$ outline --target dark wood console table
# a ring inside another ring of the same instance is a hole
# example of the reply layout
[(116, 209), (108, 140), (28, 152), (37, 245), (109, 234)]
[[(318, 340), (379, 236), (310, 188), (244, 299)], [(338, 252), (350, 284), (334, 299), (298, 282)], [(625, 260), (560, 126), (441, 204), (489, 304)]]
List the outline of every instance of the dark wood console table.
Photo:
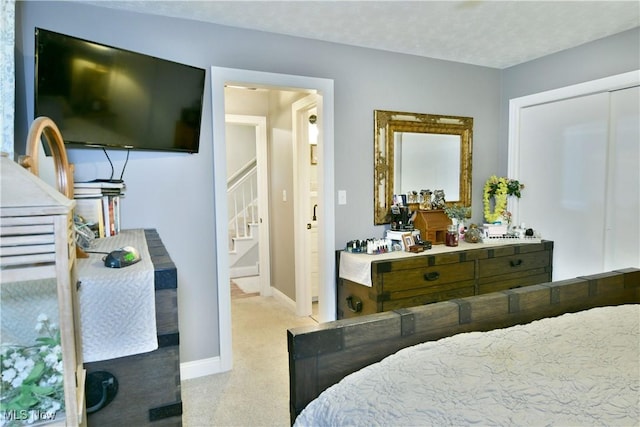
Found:
[(158, 349), (152, 352), (85, 364), (87, 374), (99, 371), (106, 371), (114, 375), (118, 382), (118, 393), (110, 404), (97, 412), (88, 415), (88, 424), (92, 426), (114, 426), (118, 425), (143, 426), (182, 426), (182, 407), (180, 381), (179, 339), (177, 297), (177, 270), (155, 229), (144, 230), (148, 248), (154, 268), (155, 303)]

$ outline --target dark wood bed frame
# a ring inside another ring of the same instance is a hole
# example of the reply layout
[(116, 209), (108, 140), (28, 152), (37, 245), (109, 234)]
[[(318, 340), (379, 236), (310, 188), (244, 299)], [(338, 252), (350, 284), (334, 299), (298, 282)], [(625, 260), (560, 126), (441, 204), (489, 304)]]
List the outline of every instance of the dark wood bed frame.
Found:
[(535, 320), (596, 307), (640, 302), (640, 268), (631, 268), (610, 272), (453, 300), (427, 305), (330, 322), (310, 327), (288, 329), (289, 372), (290, 378), (290, 413), (292, 425), (299, 413), (325, 389), (341, 380), (345, 376), (396, 352), (405, 347), (465, 332), (484, 331), (526, 323)]

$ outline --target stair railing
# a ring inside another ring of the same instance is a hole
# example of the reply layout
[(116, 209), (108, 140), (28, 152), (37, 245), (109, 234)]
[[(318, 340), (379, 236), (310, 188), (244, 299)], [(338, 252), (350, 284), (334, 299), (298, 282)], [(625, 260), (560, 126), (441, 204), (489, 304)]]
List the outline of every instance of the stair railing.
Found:
[(228, 182), (228, 187), (229, 225), (229, 229), (234, 231), (231, 235), (232, 238), (243, 237), (248, 237), (249, 233), (249, 223), (256, 223), (257, 191), (257, 166), (255, 160), (240, 170), (241, 174), (236, 173)]

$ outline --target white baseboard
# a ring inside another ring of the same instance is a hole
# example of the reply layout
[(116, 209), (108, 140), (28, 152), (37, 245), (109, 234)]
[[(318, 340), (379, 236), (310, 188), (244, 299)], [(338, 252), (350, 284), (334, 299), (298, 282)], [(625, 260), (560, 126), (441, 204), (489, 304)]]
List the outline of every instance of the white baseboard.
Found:
[(271, 287), (271, 292), (272, 296), (284, 304), (294, 313), (296, 312), (296, 304), (294, 300), (293, 300), (283, 293), (276, 288), (275, 287)]
[(251, 276), (259, 275), (259, 264), (254, 264), (256, 265), (237, 267), (230, 267), (230, 277), (231, 279), (235, 278)]
[(180, 376), (181, 380), (186, 380), (224, 372), (221, 367), (220, 360), (220, 356), (210, 358), (197, 360), (188, 362), (184, 362), (180, 364)]

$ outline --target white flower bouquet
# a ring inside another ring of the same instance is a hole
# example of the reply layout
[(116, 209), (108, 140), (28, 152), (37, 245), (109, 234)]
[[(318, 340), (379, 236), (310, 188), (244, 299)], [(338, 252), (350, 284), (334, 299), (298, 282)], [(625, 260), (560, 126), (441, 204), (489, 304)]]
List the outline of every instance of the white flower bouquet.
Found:
[(35, 417), (29, 416), (34, 413), (36, 418), (45, 413), (54, 414), (64, 410), (63, 367), (59, 328), (45, 315), (40, 313), (37, 320), (36, 331), (41, 335), (34, 345), (26, 346), (7, 344), (2, 344), (0, 353), (1, 383), (2, 387), (0, 395), (0, 425), (19, 425), (30, 422)]

